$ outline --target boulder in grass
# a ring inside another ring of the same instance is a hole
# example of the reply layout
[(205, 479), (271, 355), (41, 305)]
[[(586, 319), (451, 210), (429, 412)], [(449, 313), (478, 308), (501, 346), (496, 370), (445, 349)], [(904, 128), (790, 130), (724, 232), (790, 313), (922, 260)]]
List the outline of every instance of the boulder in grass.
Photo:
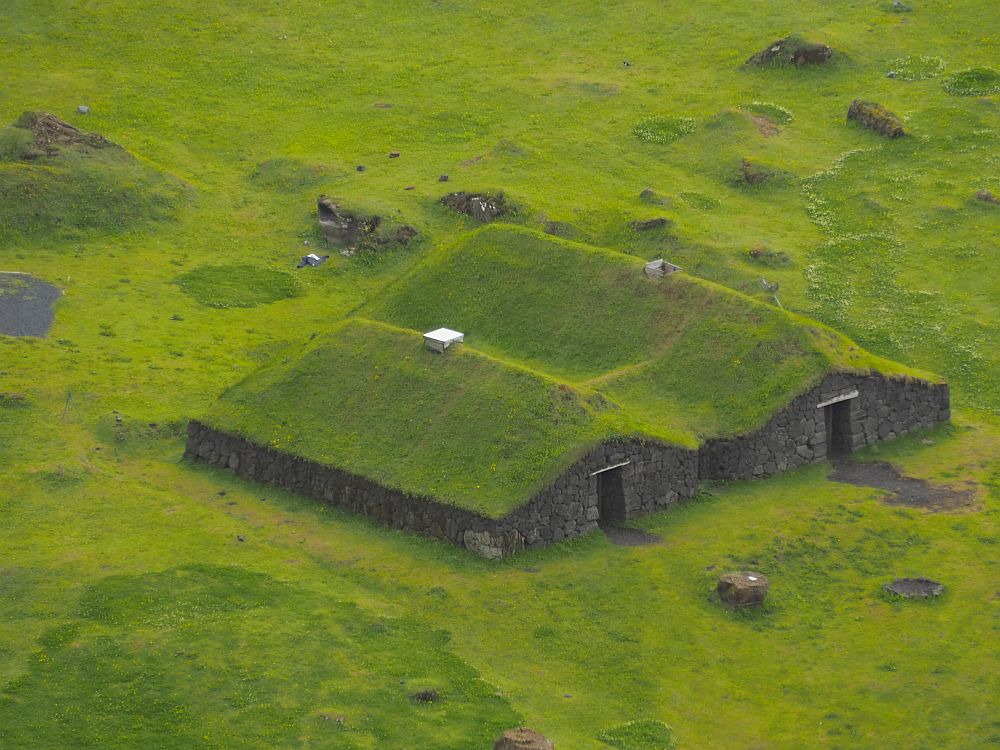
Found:
[(335, 203), (329, 196), (322, 195), (317, 199), (317, 204), (320, 226), (328, 243), (338, 245), (344, 245), (351, 247), (379, 240), (377, 231), (382, 219), (378, 216), (358, 216)]
[(738, 609), (764, 604), (769, 588), (769, 580), (759, 572), (748, 571), (727, 573), (720, 577), (717, 586), (717, 591), (722, 601), (734, 609)]
[(541, 734), (531, 729), (522, 727), (505, 731), (493, 746), (493, 750), (554, 750), (554, 744)]
[(503, 193), (492, 195), (480, 193), (469, 193), (462, 191), (448, 194), (440, 200), (442, 204), (457, 212), (465, 214), (482, 223), (489, 223), (507, 213), (509, 209), (507, 202)]
[(905, 131), (901, 120), (894, 114), (877, 103), (856, 99), (850, 105), (847, 115), (847, 121), (853, 121), (886, 137), (895, 138), (905, 135)]
[(666, 228), (673, 224), (669, 219), (662, 217), (657, 217), (645, 220), (638, 220), (632, 223), (632, 227), (637, 231), (641, 232)]
[(799, 67), (826, 63), (832, 58), (833, 54), (832, 48), (824, 44), (808, 42), (796, 36), (790, 36), (783, 39), (777, 40), (746, 60), (745, 65), (761, 67), (775, 65), (792, 65)]
[(990, 191), (985, 189), (981, 189), (976, 192), (975, 197), (980, 201), (995, 205), (1000, 204), (1000, 199)]

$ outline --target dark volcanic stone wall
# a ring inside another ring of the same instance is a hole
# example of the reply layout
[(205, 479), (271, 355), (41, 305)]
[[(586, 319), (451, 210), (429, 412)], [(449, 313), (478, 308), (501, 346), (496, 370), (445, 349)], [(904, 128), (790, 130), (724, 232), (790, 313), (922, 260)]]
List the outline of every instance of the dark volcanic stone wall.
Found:
[(539, 546), (596, 530), (600, 517), (597, 478), (593, 473), (614, 465), (630, 462), (620, 468), (628, 517), (639, 516), (668, 506), (694, 495), (698, 485), (696, 452), (657, 443), (608, 442), (595, 448), (551, 485), (526, 504), (498, 523), (502, 531), (516, 530), (527, 546)]
[(771, 475), (827, 457), (828, 451), (825, 409), (816, 407), (821, 403), (856, 390), (859, 396), (844, 403), (850, 414), (849, 451), (878, 441), (895, 437), (917, 428), (931, 426), (950, 418), (948, 385), (912, 379), (890, 379), (880, 375), (833, 374), (826, 377), (820, 385), (792, 401), (759, 430), (736, 438), (707, 441), (700, 450), (699, 475), (701, 479), (746, 479)]
[(257, 445), (245, 439), (225, 434), (196, 421), (189, 423), (186, 457), (227, 469), (249, 479), (278, 486), (373, 519), (388, 526), (451, 541), (487, 558), (502, 558), (525, 547), (540, 546), (596, 530), (601, 513), (597, 473), (614, 466), (621, 479), (625, 519), (656, 511), (693, 496), (701, 479), (741, 479), (768, 476), (827, 457), (828, 433), (825, 410), (817, 405), (857, 390), (859, 396), (842, 402), (843, 430), (838, 440), (850, 450), (949, 419), (949, 386), (914, 380), (839, 374), (828, 376), (820, 385), (792, 401), (759, 430), (733, 439), (707, 441), (698, 451), (652, 442), (629, 441), (609, 442), (595, 447), (554, 482), (508, 516), (496, 519), (382, 486), (366, 478)]
[(500, 558), (527, 546), (540, 546), (595, 530), (599, 516), (597, 480), (592, 473), (608, 466), (630, 460), (621, 470), (629, 516), (644, 514), (692, 496), (697, 488), (697, 453), (672, 446), (636, 442), (610, 443), (596, 447), (532, 500), (504, 518), (496, 519), (382, 486), (366, 478), (280, 452), (216, 430), (195, 420), (189, 424), (185, 458), (203, 461), (258, 482), (272, 484), (376, 520), (393, 528), (404, 529), (455, 542), (485, 557)]

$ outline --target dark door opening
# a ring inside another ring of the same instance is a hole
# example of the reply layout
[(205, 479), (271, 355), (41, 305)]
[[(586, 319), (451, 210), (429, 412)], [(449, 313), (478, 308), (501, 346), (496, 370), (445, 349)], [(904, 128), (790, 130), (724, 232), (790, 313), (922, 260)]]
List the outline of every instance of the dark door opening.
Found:
[(600, 523), (607, 524), (623, 523), (627, 518), (627, 514), (621, 467), (606, 470), (597, 474), (597, 484), (600, 519)]
[(851, 400), (844, 400), (824, 407), (826, 427), (827, 447), (828, 457), (833, 458), (842, 457), (851, 452), (852, 448), (851, 441)]

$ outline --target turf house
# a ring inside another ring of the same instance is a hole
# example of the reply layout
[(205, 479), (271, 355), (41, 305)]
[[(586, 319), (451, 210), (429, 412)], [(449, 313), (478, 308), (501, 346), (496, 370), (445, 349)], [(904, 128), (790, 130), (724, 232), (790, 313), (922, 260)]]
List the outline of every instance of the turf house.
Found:
[(949, 388), (939, 378), (869, 354), (828, 327), (684, 273), (649, 275), (640, 259), (517, 228), (490, 224), (431, 257), (379, 295), (296, 351), (287, 351), (224, 393), (210, 412), (189, 424), (186, 456), (377, 519), (386, 525), (452, 541), (491, 559), (590, 532), (603, 523), (620, 523), (693, 497), (700, 481), (767, 477), (949, 419)]

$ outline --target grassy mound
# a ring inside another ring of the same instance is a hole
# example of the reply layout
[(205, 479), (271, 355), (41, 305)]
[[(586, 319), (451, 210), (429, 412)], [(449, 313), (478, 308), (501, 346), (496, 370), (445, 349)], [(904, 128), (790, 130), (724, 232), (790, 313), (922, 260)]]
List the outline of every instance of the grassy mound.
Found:
[(976, 67), (956, 73), (944, 81), (944, 88), (948, 93), (961, 96), (984, 96), (995, 93), (1000, 92), (1000, 72), (994, 69), (986, 67)]
[(944, 70), (945, 62), (940, 57), (924, 55), (913, 55), (896, 59), (890, 63), (889, 69), (896, 73), (897, 78), (907, 81), (915, 81), (928, 79), (936, 77)]
[(0, 243), (29, 238), (74, 238), (82, 233), (119, 233), (145, 220), (170, 218), (183, 199), (184, 189), (179, 182), (138, 161), (124, 150), (95, 135), (70, 131), (57, 140), (37, 126), (42, 115), (28, 113), (13, 125), (0, 130)]
[(786, 108), (775, 104), (766, 102), (754, 101), (740, 106), (740, 109), (766, 118), (777, 124), (786, 124), (792, 121), (794, 116), (792, 112)]
[[(87, 587), (74, 618), (43, 633), (23, 674), (6, 688), (0, 701), (0, 725), (5, 747), (287, 747), (307, 745), (348, 749), (415, 746), (462, 750), (471, 742), (481, 747), (519, 718), (509, 705), (447, 646), (447, 636), (410, 620), (378, 617), (354, 605), (322, 597), (266, 575), (237, 567), (200, 564), (137, 575), (111, 575)], [(412, 685), (438, 689), (445, 699), (430, 707), (411, 701)], [(278, 628), (263, 623), (269, 618), (293, 615), (302, 619)], [(140, 645), (133, 634), (139, 629), (144, 635)], [(356, 680), (360, 664), (366, 678)]]
[(249, 265), (215, 265), (196, 268), (178, 277), (177, 282), (182, 289), (202, 304), (215, 308), (252, 307), (298, 296), (300, 289), (295, 279), (286, 273)]
[(619, 750), (673, 750), (678, 746), (672, 729), (664, 723), (653, 720), (635, 721), (605, 730), (597, 736), (600, 741)]
[(664, 144), (669, 143), (695, 131), (697, 125), (693, 119), (684, 117), (654, 117), (645, 119), (636, 124), (633, 129), (633, 135), (642, 142)]
[(462, 345), (442, 356), (426, 350), (417, 331), (406, 331), (355, 319), (272, 367), (264, 369), (226, 392), (205, 421), (272, 447), (373, 478), (383, 484), (498, 516), (518, 505), (570, 460), (570, 453), (607, 431), (606, 423), (584, 399), (585, 394), (549, 378), (504, 364)]
[(343, 173), (326, 165), (307, 163), (293, 158), (281, 157), (260, 162), (250, 176), (251, 184), (281, 193), (294, 194), (313, 189), (322, 184), (342, 175)]

